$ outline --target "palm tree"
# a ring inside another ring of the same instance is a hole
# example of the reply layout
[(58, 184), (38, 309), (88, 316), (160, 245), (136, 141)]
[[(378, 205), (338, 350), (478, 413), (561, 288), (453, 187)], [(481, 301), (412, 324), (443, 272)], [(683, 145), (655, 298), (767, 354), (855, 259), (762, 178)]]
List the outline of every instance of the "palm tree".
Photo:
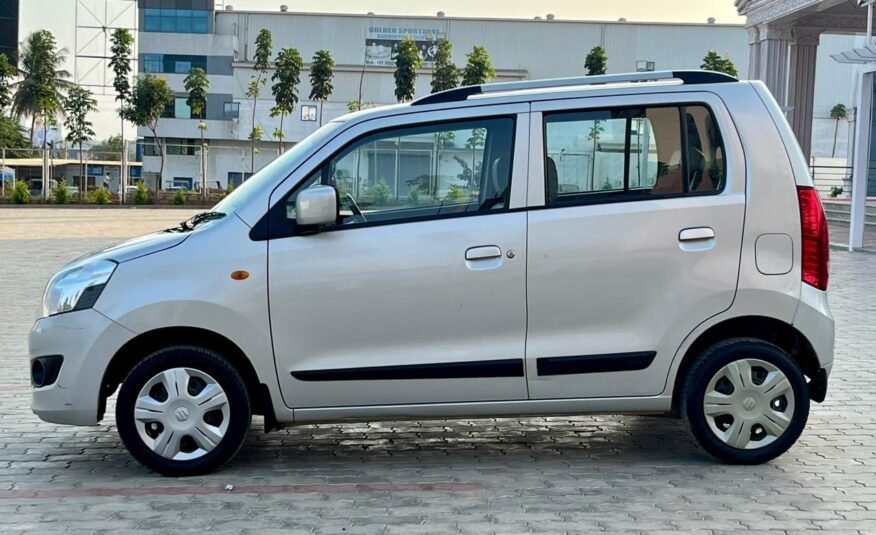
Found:
[(62, 108), (63, 97), (62, 92), (73, 85), (67, 80), (71, 73), (61, 68), (66, 60), (66, 48), (58, 49), (56, 41), (52, 33), (46, 30), (39, 30), (29, 35), (22, 45), (18, 68), (20, 80), (14, 84), (15, 92), (12, 104), (12, 114), (17, 117), (27, 116), (31, 117), (30, 138), (33, 139), (35, 122), (38, 117), (43, 117), (45, 131), (48, 124)]

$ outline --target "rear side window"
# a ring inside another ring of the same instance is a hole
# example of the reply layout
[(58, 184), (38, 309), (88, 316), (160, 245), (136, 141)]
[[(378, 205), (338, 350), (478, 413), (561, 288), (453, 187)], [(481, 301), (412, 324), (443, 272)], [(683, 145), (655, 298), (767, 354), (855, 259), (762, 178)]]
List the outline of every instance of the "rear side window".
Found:
[(624, 108), (555, 113), (545, 117), (545, 160), (546, 203), (551, 205), (594, 203), (719, 193), (724, 187), (726, 171), (724, 147), (712, 113), (704, 105), (684, 105), (637, 108)]

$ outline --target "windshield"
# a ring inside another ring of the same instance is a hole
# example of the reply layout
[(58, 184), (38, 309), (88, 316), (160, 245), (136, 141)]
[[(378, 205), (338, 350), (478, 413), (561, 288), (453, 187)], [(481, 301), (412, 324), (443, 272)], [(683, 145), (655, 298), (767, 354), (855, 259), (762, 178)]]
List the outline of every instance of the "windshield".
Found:
[(248, 179), (212, 209), (213, 212), (231, 213), (248, 202), (277, 179), (287, 176), (306, 158), (316, 149), (332, 138), (345, 122), (333, 120), (305, 138)]

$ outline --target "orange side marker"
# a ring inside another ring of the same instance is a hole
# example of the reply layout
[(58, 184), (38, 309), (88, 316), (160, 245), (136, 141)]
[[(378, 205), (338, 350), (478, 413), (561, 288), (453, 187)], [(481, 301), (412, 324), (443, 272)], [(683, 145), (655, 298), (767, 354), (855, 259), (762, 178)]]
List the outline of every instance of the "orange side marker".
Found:
[(237, 270), (231, 273), (231, 278), (238, 281), (247, 279), (249, 276), (249, 272), (244, 270)]

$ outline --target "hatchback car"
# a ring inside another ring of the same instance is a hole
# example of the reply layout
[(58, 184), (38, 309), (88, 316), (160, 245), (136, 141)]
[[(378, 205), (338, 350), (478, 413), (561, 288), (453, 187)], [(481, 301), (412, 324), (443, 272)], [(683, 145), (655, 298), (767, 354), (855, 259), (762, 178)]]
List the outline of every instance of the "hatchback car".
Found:
[(685, 419), (694, 437), (709, 454), (732, 463), (762, 463), (782, 454), (800, 437), (813, 401), (823, 401), (833, 357), (833, 323), (827, 306), (828, 246), (825, 217), (803, 156), (780, 109), (763, 84), (698, 70), (490, 84), (458, 88), (400, 105), (354, 113), (328, 123), (259, 172), (212, 209), (166, 231), (135, 239), (76, 260), (50, 279), (29, 341), (34, 413), (47, 422), (94, 426), (104, 417), (108, 398), (118, 390), (114, 413), (120, 437), (134, 457), (164, 475), (207, 473), (231, 459), (241, 446), (254, 414), (263, 415), (266, 431), (285, 424), (393, 419), (463, 418), (594, 413), (670, 414)]

